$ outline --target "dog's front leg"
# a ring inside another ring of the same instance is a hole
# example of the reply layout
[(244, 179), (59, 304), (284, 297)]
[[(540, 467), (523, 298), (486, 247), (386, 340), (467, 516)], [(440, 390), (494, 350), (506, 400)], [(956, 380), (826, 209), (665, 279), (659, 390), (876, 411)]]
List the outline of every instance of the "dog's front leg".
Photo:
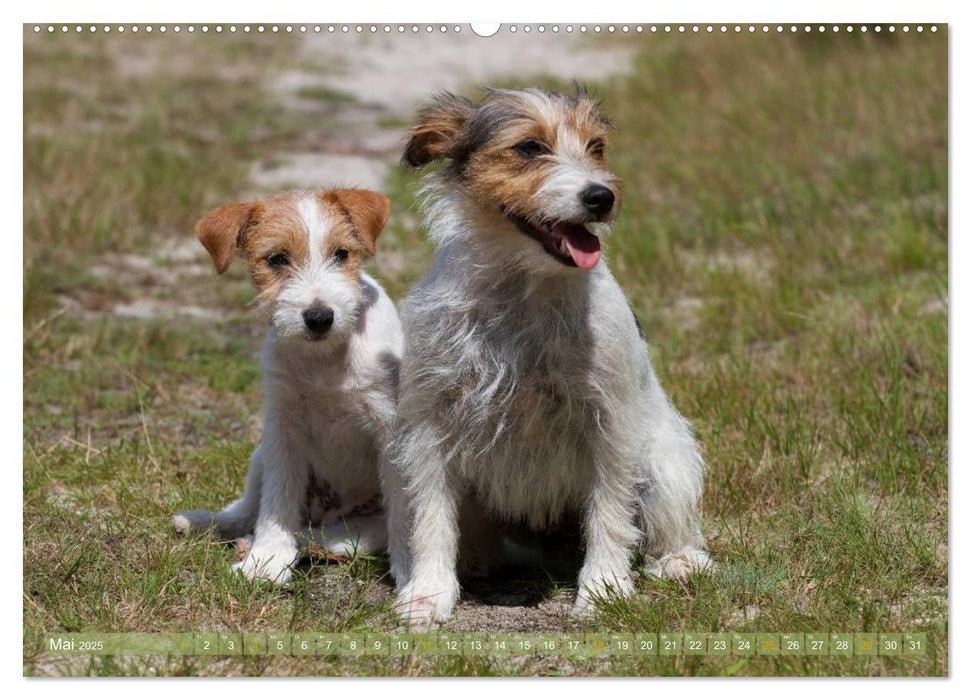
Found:
[(412, 529), (412, 519), (403, 476), (386, 451), (381, 457), (380, 468), (381, 487), (385, 514), (390, 571), (395, 582), (397, 590), (403, 590), (410, 578), (411, 565), (410, 536)]
[[(399, 588), (396, 610), (412, 629), (427, 630), (434, 622), (443, 621), (450, 616), (459, 594), (459, 586), (456, 573), (459, 533), (457, 507), (457, 496), (436, 449), (431, 449), (434, 455), (422, 454), (418, 462), (412, 460), (402, 465), (409, 473), (409, 492), (411, 499), (412, 530), (409, 545), (411, 565), (407, 583)], [(424, 441), (425, 445), (437, 443)]]
[(243, 561), (232, 567), (250, 579), (264, 579), (280, 584), (287, 583), (291, 574), (291, 568), (298, 556), (296, 533), (301, 527), (302, 510), (308, 486), (309, 467), (303, 451), (299, 447), (299, 438), (287, 435), (288, 426), (280, 424), (267, 424), (261, 451), (264, 460), (259, 510), (252, 547)]
[(627, 473), (618, 470), (618, 462), (611, 461), (610, 466), (599, 465), (584, 520), (585, 560), (578, 579), (578, 593), (574, 609), (575, 614), (587, 614), (593, 610), (596, 599), (611, 596), (627, 596), (633, 592), (633, 583), (631, 575), (631, 561), (632, 551), (639, 537), (639, 532), (633, 523), (632, 502), (632, 491), (627, 488)]

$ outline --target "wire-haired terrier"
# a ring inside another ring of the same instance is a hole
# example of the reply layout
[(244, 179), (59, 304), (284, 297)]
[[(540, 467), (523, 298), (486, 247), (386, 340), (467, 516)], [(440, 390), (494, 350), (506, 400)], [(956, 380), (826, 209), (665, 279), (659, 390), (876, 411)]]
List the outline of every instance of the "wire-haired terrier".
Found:
[(620, 206), (619, 182), (606, 163), (610, 127), (594, 101), (581, 90), (571, 95), (533, 90), (489, 90), (478, 104), (446, 93), (419, 112), (403, 155), (404, 165), (417, 168), (442, 159), (448, 163), (424, 179), (425, 227), (440, 249), (431, 271), (414, 287), (402, 308), (406, 344), (400, 375), (398, 414), (389, 459), (387, 501), (392, 572), (397, 582), (399, 612), (418, 628), (449, 617), (460, 593), (456, 570), (460, 557), (486, 560), (500, 549), (504, 524), (519, 523), (543, 531), (575, 517), (582, 523), (584, 560), (579, 576), (575, 612), (588, 612), (599, 597), (632, 593), (632, 554), (639, 549), (653, 574), (680, 577), (712, 565), (698, 522), (705, 466), (689, 426), (667, 398), (648, 359), (648, 347), (622, 291), (601, 257), (601, 243)]
[(257, 292), (256, 307), (270, 323), (261, 354), (265, 407), (263, 440), (252, 456), (244, 495), (221, 511), (194, 510), (177, 514), (172, 521), (178, 531), (213, 529), (226, 540), (254, 535), (248, 554), (235, 567), (249, 578), (264, 578), (281, 584), (288, 580), (302, 544), (313, 543), (342, 554), (359, 546), (373, 551), (386, 548), (387, 532), (381, 508), (379, 462), (394, 412), (397, 375), (403, 334), (395, 306), (377, 282), (360, 269), (362, 259), (375, 253), (376, 240), (387, 222), (391, 203), (384, 195), (356, 188), (290, 192), (262, 201), (221, 205), (197, 223), (196, 232), (221, 275), (237, 254), (245, 258)]

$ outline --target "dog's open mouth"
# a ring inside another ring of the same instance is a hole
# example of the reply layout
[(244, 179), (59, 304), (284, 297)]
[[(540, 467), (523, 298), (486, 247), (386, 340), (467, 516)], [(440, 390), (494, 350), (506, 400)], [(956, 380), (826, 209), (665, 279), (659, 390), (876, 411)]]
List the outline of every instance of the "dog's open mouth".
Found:
[(511, 213), (506, 214), (520, 231), (539, 242), (547, 253), (565, 265), (588, 270), (596, 266), (601, 256), (601, 246), (600, 239), (589, 231), (584, 224), (571, 222), (546, 222), (538, 224)]

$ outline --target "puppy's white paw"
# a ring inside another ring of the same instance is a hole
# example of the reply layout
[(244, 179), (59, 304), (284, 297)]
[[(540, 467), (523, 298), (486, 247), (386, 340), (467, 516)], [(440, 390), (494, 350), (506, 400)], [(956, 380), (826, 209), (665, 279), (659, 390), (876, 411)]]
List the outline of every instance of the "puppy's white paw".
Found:
[(190, 510), (182, 511), (174, 515), (171, 520), (172, 526), (178, 534), (184, 535), (194, 531), (204, 531), (213, 525), (213, 515), (210, 511), (202, 509), (195, 510)]
[(296, 558), (296, 552), (292, 553), (282, 551), (278, 552), (269, 552), (265, 550), (251, 549), (243, 560), (232, 565), (232, 570), (243, 575), (250, 580), (265, 580), (278, 585), (284, 585), (290, 580), (292, 573), (291, 567)]
[(187, 534), (191, 529), (191, 523), (187, 517), (180, 512), (172, 517), (172, 525), (176, 532), (183, 535)]
[(234, 543), (234, 549), (241, 562), (248, 555), (252, 548), (254, 541), (254, 537), (250, 535), (238, 538)]

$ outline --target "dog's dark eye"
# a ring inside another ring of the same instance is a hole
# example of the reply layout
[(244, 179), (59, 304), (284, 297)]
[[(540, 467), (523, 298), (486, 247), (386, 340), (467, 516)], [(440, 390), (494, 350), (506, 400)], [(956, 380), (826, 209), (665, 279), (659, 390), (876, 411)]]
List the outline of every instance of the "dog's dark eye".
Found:
[(606, 147), (605, 142), (601, 139), (593, 139), (588, 145), (588, 151), (597, 158), (601, 158), (604, 156)]
[(541, 142), (533, 139), (528, 139), (515, 145), (514, 148), (520, 155), (526, 158), (533, 158), (550, 153), (549, 148)]
[(275, 253), (267, 258), (267, 262), (273, 269), (280, 269), (290, 265), (290, 259), (285, 253)]
[(333, 258), (338, 264), (341, 264), (347, 260), (349, 254), (346, 249), (340, 248), (334, 251)]

